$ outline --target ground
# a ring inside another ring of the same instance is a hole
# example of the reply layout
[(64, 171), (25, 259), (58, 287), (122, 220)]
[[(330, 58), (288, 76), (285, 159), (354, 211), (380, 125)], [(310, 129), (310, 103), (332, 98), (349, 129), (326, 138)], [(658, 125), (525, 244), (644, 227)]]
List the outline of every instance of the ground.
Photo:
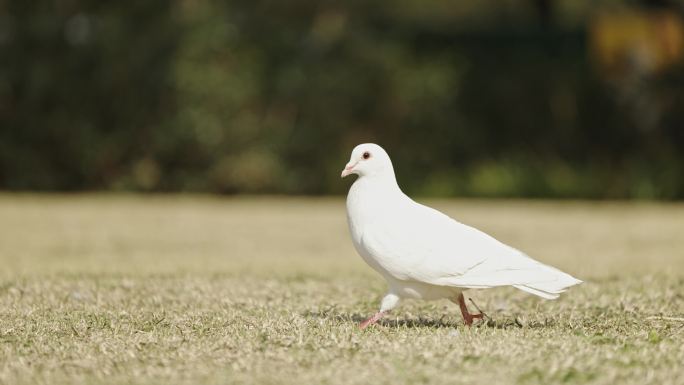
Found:
[(0, 384), (377, 384), (458, 383), (469, 384), (682, 384), (684, 372), (684, 204), (437, 200), (426, 202), (464, 222), (480, 228), (539, 259), (587, 281), (552, 302), (511, 289), (466, 292), (492, 319), (467, 329), (463, 324), (457, 306), (447, 301), (427, 302), (405, 301), (378, 326), (361, 331), (358, 322), (375, 311), (384, 292), (384, 281), (357, 257), (348, 235), (342, 198), (218, 198), (198, 196), (26, 195), (0, 195)]

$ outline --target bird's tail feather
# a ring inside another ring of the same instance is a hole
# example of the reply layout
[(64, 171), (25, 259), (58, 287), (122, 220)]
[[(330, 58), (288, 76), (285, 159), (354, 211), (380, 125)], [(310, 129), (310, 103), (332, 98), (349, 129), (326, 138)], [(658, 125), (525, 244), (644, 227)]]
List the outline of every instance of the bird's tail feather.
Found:
[(556, 299), (559, 297), (560, 293), (564, 292), (566, 290), (562, 290), (558, 292), (551, 293), (536, 289), (532, 287), (525, 285), (514, 285), (514, 287), (521, 290), (538, 296), (547, 299), (551, 300)]
[(559, 274), (556, 280), (550, 281), (512, 285), (519, 289), (546, 299), (555, 299), (559, 297), (559, 294), (565, 292), (570, 287), (583, 282), (567, 274), (557, 270)]
[(490, 272), (480, 275), (466, 275), (455, 278), (451, 278), (447, 284), (455, 286), (470, 288), (485, 288), (510, 285), (521, 290), (538, 296), (547, 299), (555, 299), (559, 297), (559, 294), (564, 292), (570, 287), (583, 282), (575, 278), (570, 275), (550, 266), (536, 262), (526, 269), (507, 269)]

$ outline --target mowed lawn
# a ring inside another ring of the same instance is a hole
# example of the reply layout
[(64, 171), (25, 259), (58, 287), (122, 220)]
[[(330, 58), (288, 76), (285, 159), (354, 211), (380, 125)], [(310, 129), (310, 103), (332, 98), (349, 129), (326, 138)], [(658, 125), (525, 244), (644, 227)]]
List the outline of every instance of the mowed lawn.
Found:
[(447, 301), (427, 302), (405, 301), (378, 326), (361, 331), (358, 322), (375, 311), (385, 290), (384, 281), (356, 256), (347, 231), (344, 204), (342, 198), (220, 198), (200, 196), (32, 195), (0, 195), (0, 384), (421, 384), (425, 383), (464, 384), (684, 384), (684, 204), (439, 200), (426, 202), (460, 220), (484, 230), (540, 260), (560, 268), (586, 281), (555, 301), (546, 301), (509, 288), (467, 292), (493, 320), (471, 328), (464, 327), (457, 306)]

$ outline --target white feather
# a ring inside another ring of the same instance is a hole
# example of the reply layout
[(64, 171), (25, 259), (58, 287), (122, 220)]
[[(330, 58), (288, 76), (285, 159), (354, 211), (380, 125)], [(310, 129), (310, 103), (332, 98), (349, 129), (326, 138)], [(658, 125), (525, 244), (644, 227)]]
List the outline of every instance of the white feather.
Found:
[[(511, 286), (547, 299), (554, 299), (568, 288), (582, 282), (559, 270), (541, 263), (479, 230), (461, 223), (436, 210), (415, 202), (401, 191), (396, 181), (390, 159), (381, 147), (371, 144), (358, 145), (346, 169), (360, 175), (350, 189), (347, 200), (348, 221), (353, 242), (357, 250), (367, 263), (386, 278), (390, 287), (390, 292), (400, 297), (433, 298), (447, 297), (452, 299), (463, 289)], [(372, 155), (366, 161), (361, 154), (366, 152)]]

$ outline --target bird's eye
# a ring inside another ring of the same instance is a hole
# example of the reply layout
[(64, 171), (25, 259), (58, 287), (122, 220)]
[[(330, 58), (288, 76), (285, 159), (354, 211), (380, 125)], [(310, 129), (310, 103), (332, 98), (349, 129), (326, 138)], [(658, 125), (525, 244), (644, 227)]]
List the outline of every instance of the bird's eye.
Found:
[(364, 160), (366, 160), (370, 158), (371, 154), (368, 152), (364, 152), (362, 156)]

